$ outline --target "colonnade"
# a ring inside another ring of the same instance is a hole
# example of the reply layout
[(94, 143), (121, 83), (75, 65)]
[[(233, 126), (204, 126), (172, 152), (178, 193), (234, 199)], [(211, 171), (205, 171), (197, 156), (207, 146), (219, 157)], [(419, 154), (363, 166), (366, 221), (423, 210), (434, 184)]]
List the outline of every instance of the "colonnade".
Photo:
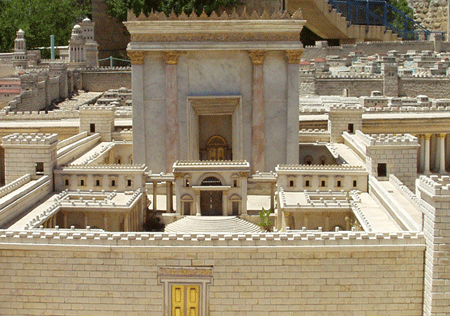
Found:
[(426, 174), (435, 173), (445, 173), (446, 171), (447, 146), (446, 142), (447, 134), (443, 133), (433, 134), (430, 133), (426, 134), (422, 134), (414, 135), (418, 138), (418, 142), (420, 145), (418, 156), (418, 172)]

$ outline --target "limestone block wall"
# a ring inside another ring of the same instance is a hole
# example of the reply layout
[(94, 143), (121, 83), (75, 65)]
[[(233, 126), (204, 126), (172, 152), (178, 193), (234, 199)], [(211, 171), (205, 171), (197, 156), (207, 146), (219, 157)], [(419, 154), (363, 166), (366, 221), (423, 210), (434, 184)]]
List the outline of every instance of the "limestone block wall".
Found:
[(317, 76), (315, 82), (315, 94), (320, 95), (343, 95), (345, 88), (347, 92), (347, 96), (353, 97), (366, 96), (370, 96), (371, 91), (377, 90), (378, 91), (383, 91), (383, 80), (381, 77), (365, 78), (358, 79), (354, 77), (343, 77)]
[(330, 107), (328, 122), (328, 129), (330, 133), (330, 142), (337, 142), (341, 143), (344, 141), (342, 135), (343, 131), (349, 131), (349, 124), (353, 124), (353, 129), (352, 133), (358, 130), (362, 130), (362, 115), (364, 111), (362, 107), (358, 105), (359, 106), (336, 106)]
[(5, 180), (7, 184), (19, 178), (25, 174), (29, 174), (33, 176), (39, 175), (37, 168), (37, 163), (43, 163), (43, 168), (42, 175), (50, 175), (50, 178), (53, 179), (53, 169), (55, 168), (57, 159), (57, 134), (13, 134), (3, 138), (2, 146), (5, 150)]
[(441, 0), (411, 0), (414, 13), (414, 19), (430, 30), (439, 31), (447, 31), (447, 22), (448, 10), (447, 12), (448, 2)]
[(112, 69), (92, 70), (88, 69), (82, 72), (82, 89), (85, 91), (96, 91), (101, 92), (106, 91), (110, 89), (118, 89), (124, 87), (131, 89), (131, 68), (123, 67), (117, 67)]
[[(111, 135), (114, 129), (115, 106), (82, 106), (80, 109), (80, 132), (87, 132), (90, 134), (95, 133), (99, 133), (101, 137), (101, 141), (105, 141), (107, 142), (111, 141)], [(92, 132), (91, 125), (94, 129)]]
[(448, 77), (444, 76), (434, 76), (430, 77), (404, 77), (400, 78), (399, 83), (399, 95), (402, 96), (415, 97), (418, 95), (426, 95), (431, 98), (450, 98), (450, 81)]
[[(0, 231), (0, 314), (5, 315), (41, 315), (49, 312), (53, 314), (90, 315), (169, 315), (168, 311), (163, 312), (165, 296), (169, 294), (158, 280), (162, 268), (209, 269), (211, 284), (205, 286), (204, 297), (207, 315), (221, 316), (238, 314), (274, 316), (285, 315), (316, 315), (323, 313), (330, 315), (354, 314), (369, 315), (399, 315), (422, 316), (424, 241), (420, 233), (379, 234), (359, 232), (323, 233), (236, 235), (185, 235), (154, 233), (124, 233), (118, 234), (91, 232), (34, 230), (22, 232)], [(179, 277), (175, 275), (171, 281), (198, 284), (199, 277)]]
[(421, 176), (418, 182), (418, 188), (421, 195), (420, 208), (424, 215), (424, 231), (427, 247), (425, 255), (424, 315), (429, 316), (446, 315), (449, 310), (448, 286), (450, 279), (448, 272), (450, 256), (449, 250), (450, 246), (450, 227), (448, 211), (450, 207), (450, 182), (448, 176), (439, 177), (434, 175), (429, 177)]

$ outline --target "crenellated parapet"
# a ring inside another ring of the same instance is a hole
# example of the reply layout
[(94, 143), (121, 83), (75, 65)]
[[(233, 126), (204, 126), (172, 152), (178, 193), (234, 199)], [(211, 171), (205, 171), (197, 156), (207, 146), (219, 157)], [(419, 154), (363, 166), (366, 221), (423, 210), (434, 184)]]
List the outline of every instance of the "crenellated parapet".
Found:
[(21, 146), (25, 145), (42, 146), (52, 146), (58, 142), (58, 134), (43, 134), (41, 133), (37, 134), (33, 133), (29, 134), (26, 133), (22, 134), (18, 133), (14, 133), (14, 134), (6, 136), (2, 138), (2, 147), (9, 146)]

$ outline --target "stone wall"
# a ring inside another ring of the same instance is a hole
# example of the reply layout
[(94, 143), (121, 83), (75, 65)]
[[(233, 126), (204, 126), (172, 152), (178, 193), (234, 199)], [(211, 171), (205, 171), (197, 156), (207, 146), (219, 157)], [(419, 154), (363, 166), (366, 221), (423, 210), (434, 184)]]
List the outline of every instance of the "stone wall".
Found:
[(446, 0), (412, 0), (412, 2), (410, 5), (414, 11), (414, 19), (425, 27), (431, 30), (436, 31), (447, 31), (447, 17), (448, 9), (447, 11), (448, 3)]
[(415, 97), (418, 95), (426, 95), (431, 98), (437, 98), (439, 99), (450, 98), (450, 79), (445, 76), (440, 77), (436, 76), (431, 77), (406, 77), (400, 78), (399, 83), (399, 95), (402, 96)]
[(370, 96), (370, 92), (375, 90), (379, 91), (383, 91), (383, 81), (381, 77), (377, 78), (362, 78), (338, 77), (325, 76), (316, 78), (315, 87), (315, 95), (343, 95), (344, 89), (347, 89), (347, 96), (352, 97), (366, 96)]
[[(165, 298), (168, 294), (161, 283), (161, 268), (211, 269), (211, 284), (205, 287), (206, 315), (220, 316), (225, 315), (317, 315), (322, 312), (331, 315), (355, 314), (368, 315), (422, 315), (424, 239), (421, 234), (380, 234), (359, 232), (310, 234), (305, 233), (284, 235), (272, 234), (216, 236), (137, 233), (113, 234), (109, 233), (66, 231), (56, 232), (35, 230), (24, 232), (0, 232), (0, 315), (40, 315), (48, 313), (55, 315), (98, 315), (102, 314), (121, 315), (169, 315), (169, 311), (163, 312)], [(201, 277), (172, 277), (172, 282), (201, 283)]]
[(126, 88), (131, 89), (131, 68), (125, 68), (102, 69), (92, 70), (87, 70), (82, 72), (82, 90), (87, 91), (102, 92), (111, 89), (118, 89), (122, 87)]

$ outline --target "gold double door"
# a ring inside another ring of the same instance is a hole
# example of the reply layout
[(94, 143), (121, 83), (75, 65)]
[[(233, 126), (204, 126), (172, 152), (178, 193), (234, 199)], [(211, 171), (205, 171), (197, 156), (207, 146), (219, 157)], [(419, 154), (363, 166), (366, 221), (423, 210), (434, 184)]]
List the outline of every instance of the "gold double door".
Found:
[(171, 292), (172, 296), (171, 300), (172, 306), (172, 316), (199, 316), (199, 307), (200, 285), (193, 285), (173, 284)]

